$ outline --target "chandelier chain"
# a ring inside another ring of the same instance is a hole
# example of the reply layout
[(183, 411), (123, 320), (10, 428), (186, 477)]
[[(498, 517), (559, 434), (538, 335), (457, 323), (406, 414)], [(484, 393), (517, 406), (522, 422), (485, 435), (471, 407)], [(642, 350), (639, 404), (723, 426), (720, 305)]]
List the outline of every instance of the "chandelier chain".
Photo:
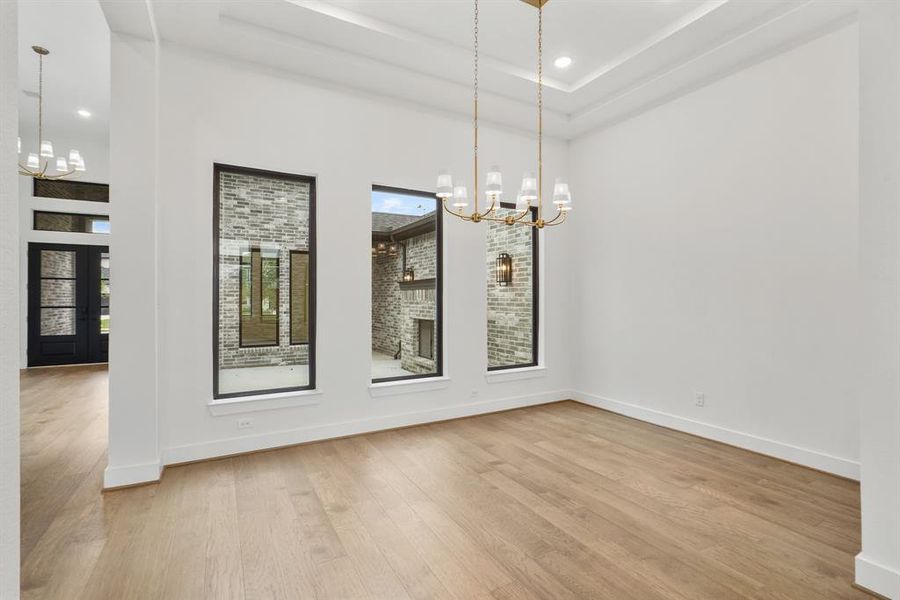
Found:
[(40, 147), (43, 141), (42, 124), (42, 106), (43, 92), (42, 88), (43, 84), (43, 55), (39, 53), (39, 75), (38, 106), (38, 147)]
[(538, 82), (538, 166), (538, 220), (542, 219), (542, 138), (542, 122), (543, 104), (542, 81), (542, 21), (543, 11), (542, 6), (538, 6), (538, 14)]
[(473, 71), (474, 87), (474, 95), (473, 99), (474, 105), (473, 117), (474, 135), (474, 202), (475, 212), (478, 213), (478, 92), (479, 48), (479, 5), (478, 0), (474, 0), (474, 67)]

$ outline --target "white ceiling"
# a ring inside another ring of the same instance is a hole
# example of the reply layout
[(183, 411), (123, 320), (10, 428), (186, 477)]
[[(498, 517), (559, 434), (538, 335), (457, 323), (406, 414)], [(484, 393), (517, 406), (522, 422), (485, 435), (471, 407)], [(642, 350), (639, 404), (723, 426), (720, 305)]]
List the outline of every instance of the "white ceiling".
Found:
[[(113, 30), (149, 36), (151, 15), (161, 39), (374, 94), (467, 115), (471, 105), (473, 0), (231, 0), (122, 2), (118, 0), (100, 0)], [(855, 0), (550, 0), (544, 10), (545, 129), (552, 135), (570, 137), (617, 120), (703, 84), (758, 59), (855, 18)], [(535, 105), (537, 9), (517, 0), (480, 0), (480, 111), (484, 119), (523, 130), (534, 129)], [(552, 60), (565, 53), (575, 61), (567, 71), (553, 68)]]
[[(51, 140), (65, 138), (73, 143), (80, 139), (100, 140), (108, 135), (110, 84), (109, 30), (98, 0), (30, 0), (19, 4), (19, 96), (20, 130), (24, 151), (34, 150), (36, 141), (38, 70), (38, 55), (30, 48), (35, 45), (42, 46), (51, 51), (44, 59), (44, 137)], [(84, 108), (93, 114), (89, 119), (82, 118), (76, 112)], [(58, 154), (65, 149), (56, 148)]]

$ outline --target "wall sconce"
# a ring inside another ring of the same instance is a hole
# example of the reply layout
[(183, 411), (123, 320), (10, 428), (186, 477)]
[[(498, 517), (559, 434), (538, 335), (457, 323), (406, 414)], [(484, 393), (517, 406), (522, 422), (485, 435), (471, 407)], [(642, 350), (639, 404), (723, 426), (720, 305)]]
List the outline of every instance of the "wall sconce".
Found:
[(415, 277), (413, 268), (408, 268), (404, 270), (402, 280), (405, 282), (409, 282), (414, 281)]
[(383, 242), (378, 242), (375, 247), (377, 255), (385, 255), (387, 252), (387, 245)]
[(501, 286), (507, 286), (511, 284), (512, 280), (512, 259), (510, 255), (506, 253), (500, 253), (496, 261), (497, 277), (497, 283)]
[(396, 257), (398, 254), (398, 245), (395, 243), (391, 243), (388, 248), (388, 256), (392, 257)]

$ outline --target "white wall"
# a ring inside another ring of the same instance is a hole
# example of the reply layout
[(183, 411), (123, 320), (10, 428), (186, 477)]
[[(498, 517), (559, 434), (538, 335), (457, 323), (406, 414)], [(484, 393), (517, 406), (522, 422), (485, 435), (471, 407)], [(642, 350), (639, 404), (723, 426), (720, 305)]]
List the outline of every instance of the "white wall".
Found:
[[(105, 203), (34, 197), (32, 180), (22, 176), (19, 180), (20, 209), (19, 214), (19, 260), (20, 266), (19, 299), (19, 343), (20, 351), (19, 366), (24, 369), (27, 365), (27, 276), (28, 244), (32, 242), (70, 244), (105, 245), (109, 244), (109, 236), (104, 234), (93, 234), (37, 231), (33, 230), (33, 214), (35, 210), (89, 214), (109, 215), (109, 204)], [(84, 138), (75, 139), (51, 136), (56, 152), (62, 154), (73, 148), (78, 149), (85, 158), (87, 170), (76, 178), (81, 182), (109, 183), (109, 140)], [(32, 143), (30, 131), (19, 131), (23, 138), (23, 157), (28, 150), (24, 147)]]
[(16, 331), (19, 314), (17, 286), (18, 280), (18, 180), (15, 142), (18, 118), (17, 101), (18, 90), (17, 81), (17, 2), (0, 2), (0, 598), (12, 600), (19, 597), (20, 492), (19, 443), (19, 375), (18, 371), (19, 341)]
[(866, 2), (860, 13), (860, 270), (862, 287), (862, 341), (860, 350), (862, 550), (856, 559), (856, 582), (889, 598), (900, 599), (900, 3)]
[[(579, 276), (575, 296), (580, 299), (575, 385), (580, 398), (607, 408), (852, 477), (858, 477), (859, 429), (856, 369), (857, 261), (858, 33), (854, 24), (762, 62), (630, 120), (572, 142), (570, 150), (577, 214)], [(695, 392), (706, 393), (706, 407), (695, 407)]]
[[(575, 232), (558, 229), (545, 233), (544, 359), (547, 368), (532, 379), (489, 382), (486, 377), (485, 228), (459, 221), (445, 220), (445, 370), (448, 381), (412, 385), (413, 393), (403, 393), (405, 386), (370, 392), (370, 192), (372, 184), (431, 190), (438, 168), (449, 167), (459, 176), (471, 176), (471, 121), (353, 94), (222, 60), (199, 56), (180, 48), (162, 45), (160, 68), (158, 207), (160, 448), (164, 464), (350, 433), (452, 417), (567, 397), (571, 374), (568, 350), (568, 246)], [(317, 384), (321, 393), (274, 401), (281, 404), (313, 402), (305, 406), (266, 410), (239, 415), (254, 420), (251, 431), (236, 431), (236, 414), (213, 415), (208, 404), (212, 399), (212, 168), (214, 161), (317, 176), (318, 323)], [(485, 126), (481, 130), (481, 155), (485, 164), (500, 163), (512, 188), (526, 169), (534, 169), (534, 138)], [(119, 236), (138, 224), (138, 217), (129, 215), (134, 200), (116, 191), (115, 182), (147, 167), (141, 162), (114, 163), (121, 149), (113, 132), (114, 250), (132, 242)], [(566, 144), (547, 140), (544, 153), (546, 174), (565, 174)], [(131, 60), (113, 42), (113, 115), (129, 93), (116, 87), (117, 62)], [(121, 431), (111, 439), (110, 469), (128, 466), (116, 463), (117, 447), (135, 444)], [(128, 390), (112, 388), (111, 406), (127, 401)], [(118, 367), (114, 347), (113, 378)], [(121, 281), (115, 291), (122, 298)]]
[[(110, 262), (111, 300), (110, 305), (109, 416), (108, 464), (104, 476), (104, 486), (114, 487), (155, 479), (159, 477), (158, 392), (160, 374), (158, 370), (158, 329), (157, 266), (158, 262), (156, 100), (157, 53), (155, 43), (113, 33), (111, 40), (110, 186)], [(182, 250), (189, 254), (193, 249), (189, 246)]]

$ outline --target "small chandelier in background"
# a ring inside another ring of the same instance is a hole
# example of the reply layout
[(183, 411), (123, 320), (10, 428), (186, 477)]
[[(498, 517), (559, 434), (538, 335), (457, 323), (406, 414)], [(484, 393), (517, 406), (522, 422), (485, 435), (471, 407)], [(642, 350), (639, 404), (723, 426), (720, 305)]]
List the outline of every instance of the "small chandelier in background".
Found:
[[(78, 150), (73, 149), (68, 152), (68, 159), (65, 155), (55, 156), (52, 142), (43, 138), (43, 57), (49, 54), (49, 50), (39, 46), (32, 46), (33, 51), (39, 55), (38, 117), (37, 122), (37, 141), (38, 152), (28, 152), (25, 164), (19, 163), (19, 174), (37, 179), (63, 179), (85, 171), (85, 162)], [(17, 141), (18, 154), (22, 154), (22, 143), (20, 137)]]
[[(499, 167), (493, 165), (487, 173), (485, 191), (487, 209), (479, 212), (479, 198), (478, 179), (479, 175), (478, 150), (478, 74), (479, 58), (478, 49), (479, 21), (478, 0), (474, 1), (474, 107), (473, 118), (474, 140), (474, 173), (473, 192), (474, 210), (470, 215), (464, 212), (469, 203), (467, 186), (454, 181), (449, 172), (443, 171), (438, 175), (436, 196), (440, 199), (445, 211), (466, 221), (477, 223), (484, 220), (504, 223), (508, 225), (518, 224), (539, 228), (563, 224), (572, 206), (572, 199), (568, 184), (562, 176), (555, 180), (552, 201), (557, 210), (556, 215), (547, 221), (544, 217), (543, 196), (542, 127), (543, 99), (542, 68), (542, 43), (543, 5), (549, 0), (521, 0), (538, 8), (537, 48), (538, 52), (537, 73), (537, 107), (538, 111), (537, 152), (537, 176), (526, 172), (517, 196), (515, 213), (504, 218), (496, 215), (503, 192), (502, 177)], [(536, 209), (536, 218), (530, 220), (532, 209)]]

